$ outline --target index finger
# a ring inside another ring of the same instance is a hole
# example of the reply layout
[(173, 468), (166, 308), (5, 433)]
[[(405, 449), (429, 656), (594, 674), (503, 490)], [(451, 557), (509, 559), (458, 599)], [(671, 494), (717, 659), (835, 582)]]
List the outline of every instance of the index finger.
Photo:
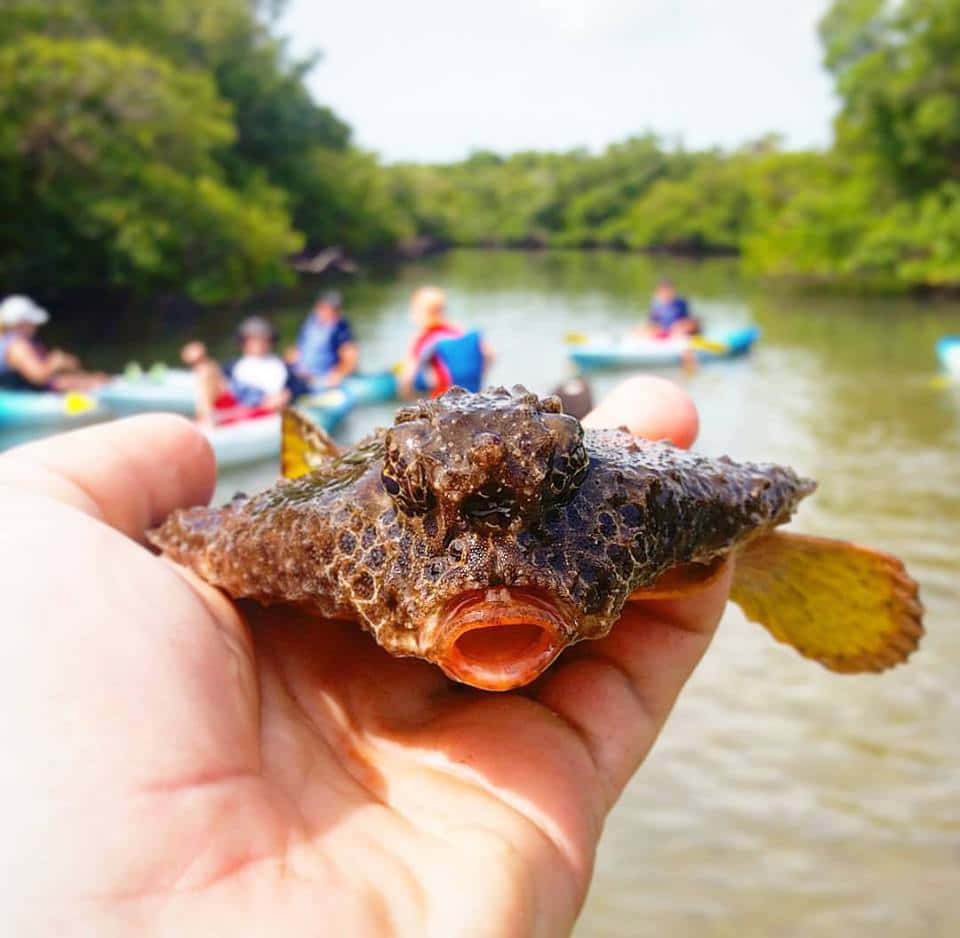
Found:
[[(721, 574), (704, 588), (683, 599), (660, 599), (629, 603), (608, 637), (576, 646), (538, 684), (536, 697), (572, 726), (589, 751), (597, 773), (595, 810), (603, 816), (652, 746), (682, 688), (708, 646), (724, 609), (732, 575), (732, 564), (727, 564)], [(679, 445), (690, 445), (698, 429), (696, 410), (689, 396), (673, 383), (653, 377), (632, 379), (616, 388), (584, 422), (588, 426), (626, 426), (637, 435), (671, 440)]]
[(139, 541), (145, 529), (156, 524), (176, 508), (207, 502), (212, 494), (216, 476), (215, 461), (208, 441), (190, 421), (173, 415), (159, 414), (133, 417), (66, 433), (11, 449), (0, 457), (0, 486), (49, 496), (95, 517)]

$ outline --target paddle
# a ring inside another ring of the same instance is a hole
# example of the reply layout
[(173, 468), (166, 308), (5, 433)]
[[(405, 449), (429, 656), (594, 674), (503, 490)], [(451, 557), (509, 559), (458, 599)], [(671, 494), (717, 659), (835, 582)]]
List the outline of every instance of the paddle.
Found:
[(63, 410), (65, 415), (70, 416), (74, 416), (90, 412), (96, 408), (97, 404), (94, 398), (89, 395), (76, 391), (70, 391), (65, 394), (63, 402)]
[(704, 338), (705, 337), (693, 335), (688, 337), (689, 343), (693, 348), (700, 350), (707, 351), (720, 355), (724, 355), (729, 353), (730, 349), (729, 344), (718, 341)]
[[(692, 348), (720, 355), (728, 354), (730, 350), (729, 344), (699, 336), (693, 335), (687, 337), (689, 343)], [(581, 332), (567, 332), (564, 337), (565, 343), (580, 345), (588, 343), (590, 337)]]

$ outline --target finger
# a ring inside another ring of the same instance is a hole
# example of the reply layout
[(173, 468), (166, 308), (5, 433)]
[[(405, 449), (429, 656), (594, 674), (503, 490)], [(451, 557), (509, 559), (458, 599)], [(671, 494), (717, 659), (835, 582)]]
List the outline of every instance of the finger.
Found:
[[(629, 603), (610, 635), (599, 641), (582, 643), (565, 656), (537, 686), (536, 697), (564, 719), (580, 737), (591, 755), (598, 777), (599, 811), (605, 813), (653, 744), (682, 687), (707, 648), (721, 616), (729, 589), (732, 565), (728, 565), (724, 571), (691, 596), (681, 599), (654, 599)], [(689, 396), (672, 382), (656, 377), (636, 377), (617, 386), (583, 422), (590, 427), (626, 426), (633, 433), (651, 439), (668, 439), (680, 446), (690, 446), (699, 429), (696, 408)]]
[(575, 730), (591, 755), (597, 775), (598, 810), (603, 814), (610, 808), (631, 776), (650, 751), (682, 688), (707, 649), (724, 610), (734, 566), (728, 562), (722, 575), (700, 592), (683, 599), (630, 602), (608, 637), (574, 647), (539, 684), (536, 697), (561, 717)]
[(689, 447), (696, 438), (699, 426), (696, 408), (690, 397), (673, 382), (654, 376), (638, 376), (625, 381), (613, 389), (583, 421), (584, 426), (590, 428), (613, 428), (624, 426), (635, 434), (653, 440), (668, 440), (683, 448)]
[(67, 433), (12, 449), (0, 457), (0, 484), (37, 494), (47, 495), (94, 516), (133, 538), (140, 539), (145, 529), (162, 521), (174, 508), (208, 502), (212, 493), (216, 474), (213, 453), (204, 436), (185, 418), (160, 414), (134, 417)]

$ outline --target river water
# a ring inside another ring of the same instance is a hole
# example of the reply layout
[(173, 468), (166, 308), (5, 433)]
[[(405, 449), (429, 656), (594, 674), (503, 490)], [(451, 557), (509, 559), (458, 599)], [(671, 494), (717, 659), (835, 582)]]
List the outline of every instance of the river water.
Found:
[[(920, 583), (929, 633), (909, 666), (880, 676), (838, 677), (804, 661), (729, 609), (714, 645), (682, 697), (660, 741), (607, 823), (591, 893), (576, 933), (579, 938), (802, 936), (895, 938), (960, 935), (960, 390), (932, 386), (934, 341), (939, 334), (960, 331), (960, 304), (779, 294), (743, 280), (732, 262), (679, 263), (617, 254), (458, 252), (345, 286), (349, 314), (361, 342), (364, 367), (374, 369), (397, 360), (408, 332), (406, 302), (414, 286), (433, 281), (447, 288), (455, 320), (481, 326), (498, 353), (492, 381), (547, 391), (568, 373), (561, 336), (569, 330), (612, 330), (636, 321), (658, 274), (673, 275), (703, 317), (719, 323), (757, 322), (764, 334), (751, 358), (706, 366), (691, 376), (672, 373), (697, 401), (703, 423), (698, 447), (709, 454), (785, 462), (820, 481), (820, 490), (799, 512), (798, 529), (858, 540), (900, 555)], [(150, 325), (148, 346), (129, 337), (88, 350), (95, 365), (117, 368), (136, 350), (143, 361), (172, 357), (185, 333)], [(217, 497), (271, 482), (276, 470), (269, 465), (245, 468), (222, 478)], [(387, 408), (355, 412), (342, 433), (353, 440), (391, 413)], [(264, 309), (291, 340), (307, 303)], [(193, 327), (224, 352), (224, 313)], [(605, 374), (594, 382), (600, 394), (619, 378)], [(63, 329), (82, 350), (84, 336)]]

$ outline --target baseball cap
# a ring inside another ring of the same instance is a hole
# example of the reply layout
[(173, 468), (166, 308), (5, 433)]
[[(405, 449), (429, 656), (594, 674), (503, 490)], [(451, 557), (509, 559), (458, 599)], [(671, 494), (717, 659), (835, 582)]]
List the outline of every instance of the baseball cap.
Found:
[(273, 340), (275, 335), (273, 327), (265, 318), (258, 316), (252, 316), (244, 319), (237, 328), (237, 335), (241, 340), (250, 337), (259, 336)]
[(333, 307), (338, 310), (342, 308), (343, 300), (342, 294), (336, 290), (327, 290), (322, 292), (317, 296), (316, 303)]
[(49, 320), (49, 315), (45, 309), (41, 307), (28, 297), (21, 295), (10, 295), (0, 302), (0, 325), (8, 327), (29, 323), (36, 325), (42, 325)]

